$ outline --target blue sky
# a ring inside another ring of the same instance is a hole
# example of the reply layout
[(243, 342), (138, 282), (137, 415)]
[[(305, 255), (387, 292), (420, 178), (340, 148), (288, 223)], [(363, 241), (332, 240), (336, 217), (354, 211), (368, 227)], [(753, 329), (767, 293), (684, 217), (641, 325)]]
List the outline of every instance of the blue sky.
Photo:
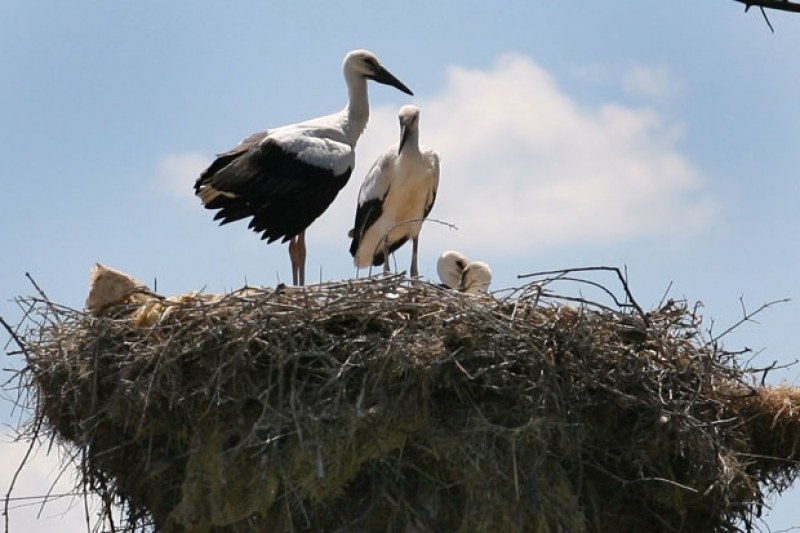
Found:
[[(95, 260), (126, 271), (169, 295), (201, 288), (219, 292), (249, 283), (271, 285), (291, 277), (285, 246), (265, 245), (241, 223), (219, 228), (190, 192), (194, 177), (213, 157), (251, 132), (337, 111), (346, 103), (340, 63), (347, 50), (366, 47), (416, 93), (413, 99), (387, 86), (370, 85), (371, 121), (358, 146), (357, 170), (332, 207), (308, 232), (307, 279), (343, 279), (354, 275), (346, 238), (360, 181), (375, 156), (398, 137), (396, 109), (411, 101), (421, 108), (421, 141), (442, 153), (441, 193), (431, 215), (459, 226), (458, 232), (427, 224), (421, 238), (420, 273), (433, 276), (437, 254), (451, 246), (493, 265), (496, 289), (518, 285), (517, 273), (587, 265), (627, 265), (633, 292), (644, 307), (656, 305), (669, 285), (671, 297), (703, 302), (705, 318), (719, 330), (741, 318), (740, 297), (750, 309), (772, 299), (793, 298), (726, 337), (729, 348), (748, 346), (759, 352), (754, 363), (791, 362), (800, 355), (793, 332), (798, 316), (798, 226), (800, 107), (795, 103), (800, 74), (800, 15), (770, 13), (776, 32), (771, 34), (756, 9), (747, 14), (732, 0), (649, 2), (418, 2), (370, 3), (294, 2), (276, 6), (266, 2), (38, 1), (9, 0), (0, 4), (0, 147), (4, 204), (0, 216), (5, 253), (0, 265), (0, 315), (13, 322), (20, 317), (12, 297), (33, 292), (23, 275), (28, 270), (55, 302), (82, 307), (89, 271)], [(800, 525), (797, 491), (780, 499), (764, 523), (774, 530)], [(41, 457), (28, 471), (23, 493), (44, 492), (53, 459)], [(11, 515), (21, 531), (49, 531), (53, 521), (32, 519), (22, 509)], [(12, 465), (20, 446), (0, 443), (0, 464)], [(773, 379), (797, 383), (798, 369), (774, 373)], [(408, 268), (408, 250), (397, 253), (399, 268)], [(77, 532), (86, 527), (79, 511), (73, 523)], [(3, 367), (19, 367), (20, 361), (6, 358)], [(6, 405), (1, 420), (14, 423)], [(8, 465), (0, 473), (0, 483), (10, 476)], [(45, 517), (61, 514), (46, 507)]]

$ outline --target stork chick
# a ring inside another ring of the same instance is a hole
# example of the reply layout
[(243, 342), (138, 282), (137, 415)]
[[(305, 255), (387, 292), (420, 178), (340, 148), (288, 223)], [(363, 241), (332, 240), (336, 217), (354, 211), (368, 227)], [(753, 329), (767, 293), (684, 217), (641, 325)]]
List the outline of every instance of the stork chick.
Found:
[(459, 287), (459, 291), (470, 294), (476, 294), (487, 293), (492, 280), (492, 271), (487, 263), (479, 261), (474, 261), (469, 263), (463, 272), (462, 278)]
[(470, 294), (487, 293), (492, 280), (492, 271), (487, 263), (480, 261), (470, 261), (460, 252), (451, 250), (442, 253), (437, 262), (437, 271), (442, 284), (446, 287)]

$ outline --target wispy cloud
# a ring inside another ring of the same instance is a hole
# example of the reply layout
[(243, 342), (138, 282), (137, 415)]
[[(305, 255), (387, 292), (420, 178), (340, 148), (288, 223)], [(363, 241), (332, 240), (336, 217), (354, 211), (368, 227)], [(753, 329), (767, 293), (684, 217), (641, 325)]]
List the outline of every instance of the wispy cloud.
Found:
[(663, 101), (672, 99), (681, 95), (684, 89), (684, 84), (672, 75), (666, 67), (662, 66), (634, 65), (625, 70), (621, 82), (622, 89), (630, 94), (647, 98), (657, 101)]
[[(502, 56), (487, 70), (450, 67), (446, 86), (437, 94), (419, 101), (422, 142), (440, 151), (442, 158), (441, 190), (431, 216), (451, 222), (461, 228), (457, 234), (428, 225), (424, 241), (438, 248), (458, 246), (516, 253), (537, 251), (551, 246), (614, 243), (644, 237), (677, 235), (688, 230), (695, 232), (714, 219), (717, 202), (705, 186), (701, 171), (676, 148), (680, 129), (652, 109), (609, 103), (592, 108), (582, 106), (561, 89), (551, 75), (529, 57), (512, 54)], [(371, 122), (358, 148), (358, 164), (352, 180), (314, 233), (333, 237), (344, 233), (352, 222), (356, 194), (362, 178), (374, 158), (400, 135), (395, 108), (373, 108)], [(645, 90), (647, 76), (640, 73), (638, 89)]]
[(661, 64), (648, 65), (639, 63), (627, 64), (608, 64), (592, 63), (571, 68), (570, 74), (572, 78), (589, 87), (618, 91), (624, 96), (647, 101), (654, 104), (663, 104), (682, 97), (685, 90), (685, 83), (666, 66)]
[(595, 63), (574, 66), (570, 72), (571, 76), (576, 79), (585, 83), (596, 86), (609, 84), (614, 78), (613, 68), (605, 64)]
[(166, 155), (158, 162), (152, 183), (158, 191), (179, 201), (194, 205), (198, 203), (193, 193), (193, 185), (198, 176), (210, 162), (211, 158), (195, 152), (185, 152)]

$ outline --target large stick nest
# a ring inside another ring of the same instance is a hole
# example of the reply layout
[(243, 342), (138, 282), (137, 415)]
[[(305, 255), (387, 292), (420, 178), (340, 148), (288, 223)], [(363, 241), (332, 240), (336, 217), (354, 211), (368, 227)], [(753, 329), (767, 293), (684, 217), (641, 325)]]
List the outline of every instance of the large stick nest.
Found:
[(767, 495), (784, 490), (797, 474), (800, 393), (796, 389), (755, 387), (753, 373), (704, 333), (694, 308), (672, 300), (645, 314), (631, 300), (604, 305), (559, 298), (548, 292), (551, 278), (527, 285), (504, 298), (463, 295), (425, 282), (389, 277), (304, 288), (250, 289), (215, 298), (192, 295), (145, 309), (150, 320), (141, 322), (142, 304), (122, 306), (100, 317), (53, 304), (44, 295), (19, 300), (28, 307), (27, 328), (16, 337), (28, 363), (18, 380), (36, 414), (28, 432), (39, 430), (72, 450), (82, 473), (81, 485), (125, 509), (122, 524), (105, 520), (107, 529), (177, 531), (617, 531), (725, 531), (751, 528)]

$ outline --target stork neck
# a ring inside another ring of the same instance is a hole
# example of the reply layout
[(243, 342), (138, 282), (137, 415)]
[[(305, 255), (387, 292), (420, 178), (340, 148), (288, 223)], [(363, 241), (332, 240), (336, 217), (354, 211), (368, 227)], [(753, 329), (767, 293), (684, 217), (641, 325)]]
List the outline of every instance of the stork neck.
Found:
[(355, 146), (359, 138), (365, 129), (369, 118), (369, 106), (367, 86), (367, 80), (362, 76), (355, 74), (346, 75), (348, 91), (348, 103), (345, 109), (347, 119), (347, 123), (345, 127), (346, 134), (350, 142), (351, 146)]
[(404, 144), (402, 150), (403, 153), (420, 153), (419, 142), (419, 130), (415, 127), (406, 133), (407, 136)]

